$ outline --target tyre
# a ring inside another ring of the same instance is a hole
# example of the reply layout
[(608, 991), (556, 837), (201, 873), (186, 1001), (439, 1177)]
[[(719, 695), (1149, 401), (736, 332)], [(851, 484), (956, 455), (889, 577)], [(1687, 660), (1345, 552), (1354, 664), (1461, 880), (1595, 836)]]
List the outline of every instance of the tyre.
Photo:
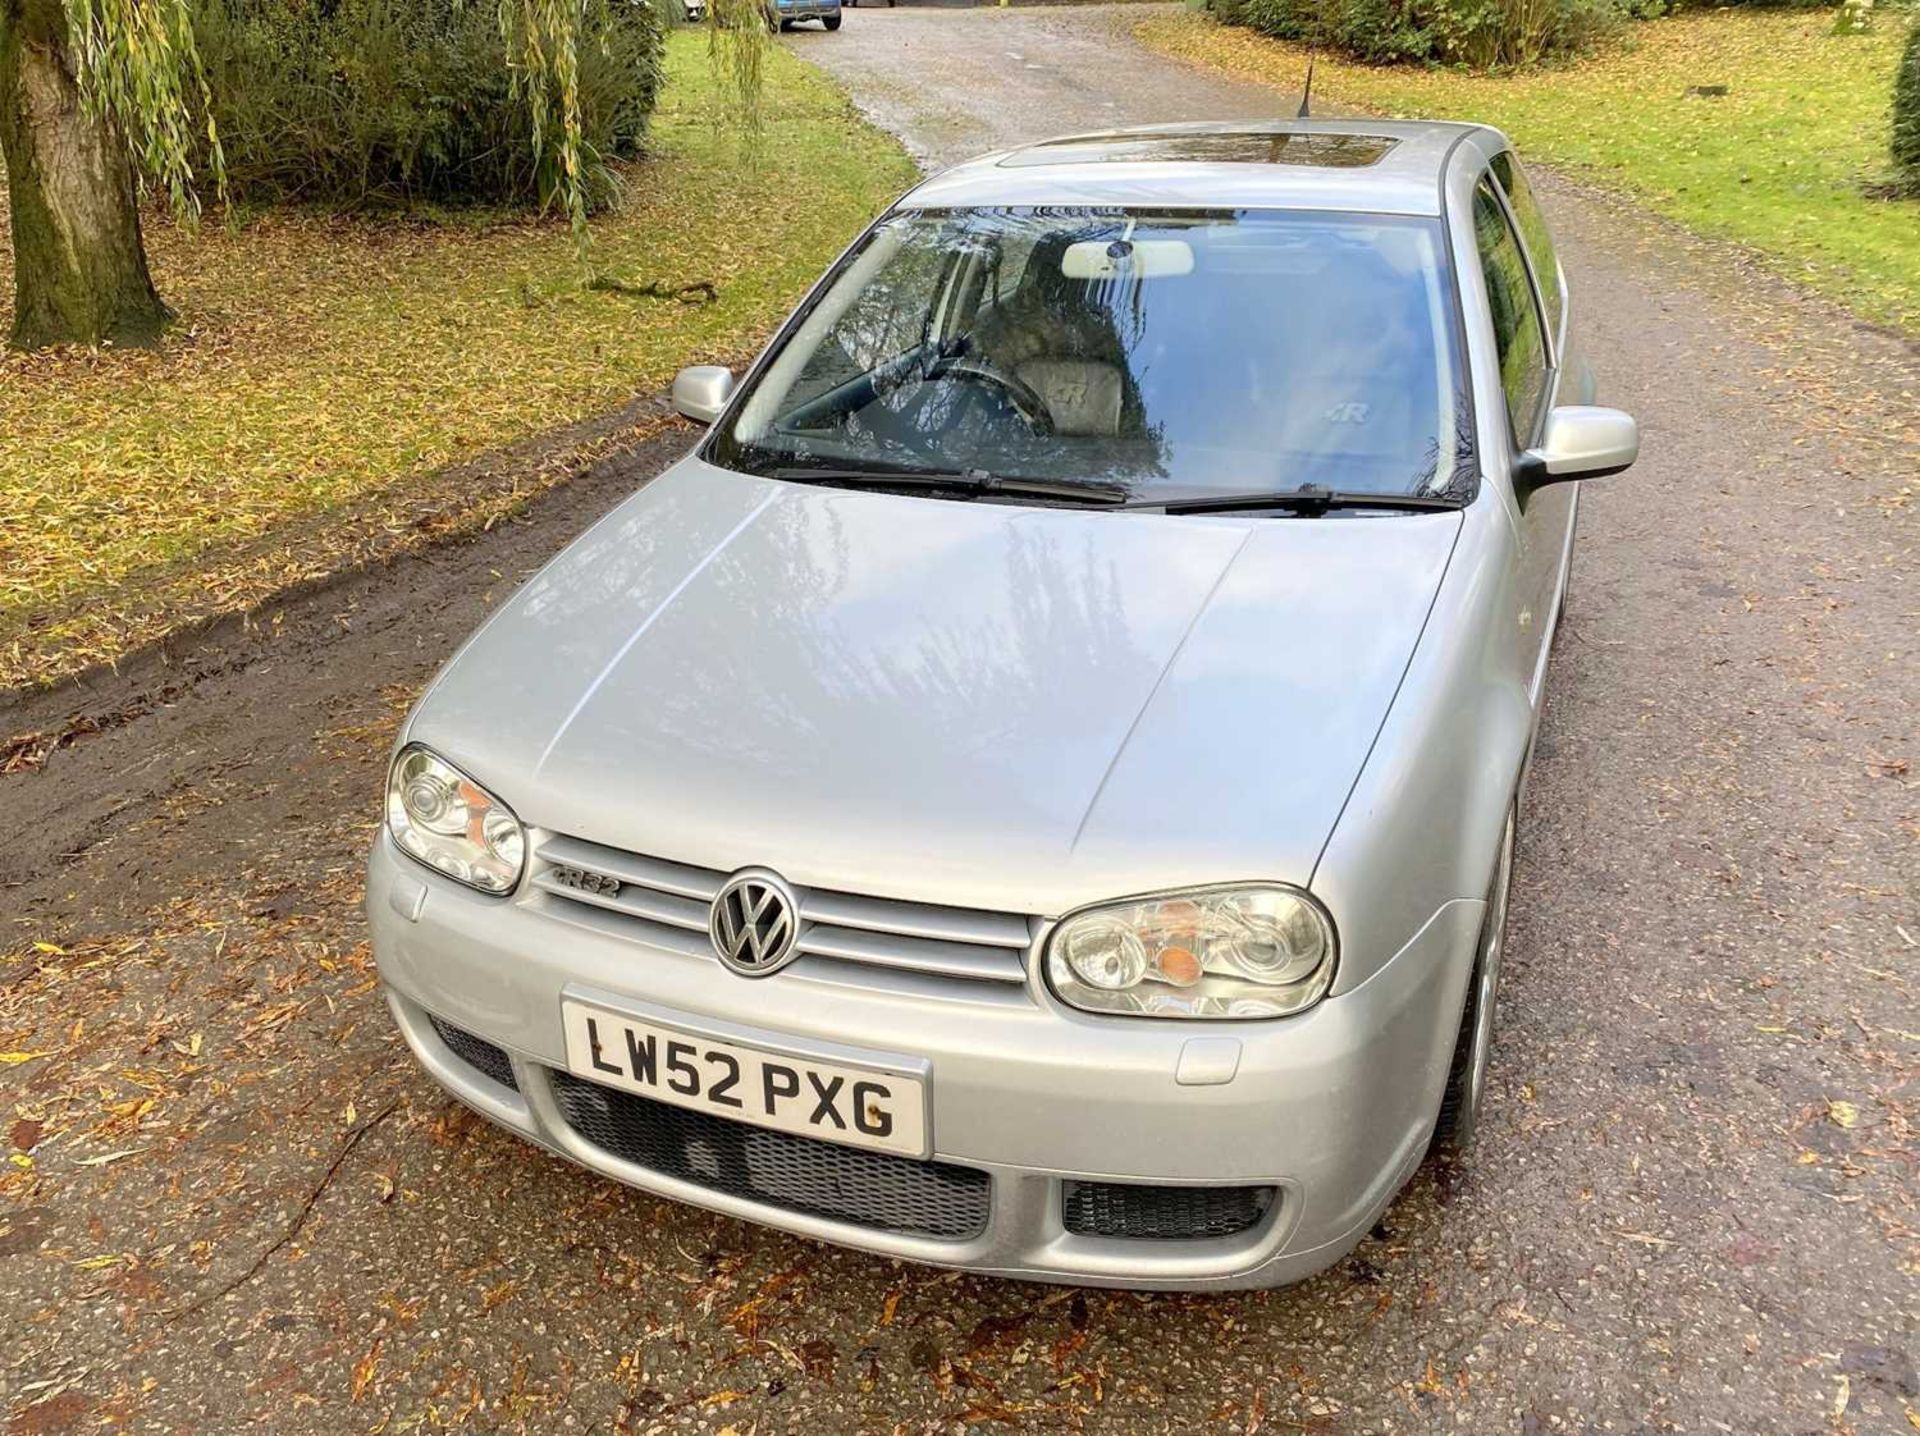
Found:
[(780, 32), (787, 32), (792, 30), (794, 21), (783, 18), (778, 20), (777, 27)]
[(1503, 959), (1514, 848), (1514, 816), (1510, 809), (1487, 896), (1487, 907), (1435, 1134), (1434, 1148), (1451, 1156), (1459, 1156), (1469, 1144), (1482, 1113)]
[(827, 31), (838, 31), (841, 27), (843, 16), (835, 15), (823, 17), (823, 25)]

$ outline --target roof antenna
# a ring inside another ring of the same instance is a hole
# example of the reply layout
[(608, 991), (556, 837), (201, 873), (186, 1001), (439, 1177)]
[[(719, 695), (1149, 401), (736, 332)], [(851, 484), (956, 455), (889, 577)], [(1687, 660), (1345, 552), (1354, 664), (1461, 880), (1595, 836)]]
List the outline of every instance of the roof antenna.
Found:
[(1296, 115), (1297, 120), (1310, 118), (1310, 104), (1316, 54), (1315, 48), (1310, 47), (1308, 68), (1306, 74), (1301, 102)]

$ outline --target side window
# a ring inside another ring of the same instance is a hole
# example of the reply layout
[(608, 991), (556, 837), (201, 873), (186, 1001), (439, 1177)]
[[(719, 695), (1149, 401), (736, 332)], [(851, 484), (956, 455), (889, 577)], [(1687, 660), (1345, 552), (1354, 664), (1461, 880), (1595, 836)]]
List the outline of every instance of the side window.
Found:
[(1530, 443), (1547, 385), (1548, 363), (1544, 332), (1518, 240), (1489, 182), (1483, 177), (1474, 194), (1473, 214), (1476, 243), (1482, 265), (1498, 348), (1498, 357), (1512, 434), (1517, 448)]
[(1561, 330), (1565, 298), (1560, 288), (1556, 257), (1550, 233), (1527, 181), (1511, 152), (1504, 152), (1493, 161), (1493, 171), (1506, 195), (1520, 232), (1545, 304), (1550, 333), (1557, 336)]

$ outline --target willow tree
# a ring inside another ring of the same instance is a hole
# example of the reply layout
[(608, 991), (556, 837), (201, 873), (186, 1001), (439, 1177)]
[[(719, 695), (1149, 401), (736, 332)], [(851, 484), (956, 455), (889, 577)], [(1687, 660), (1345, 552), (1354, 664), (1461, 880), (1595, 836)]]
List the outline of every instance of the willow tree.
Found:
[[(140, 198), (147, 186), (162, 191), (177, 219), (197, 221), (201, 189), (223, 191), (222, 153), (194, 43), (189, 0), (0, 0), (0, 147), (5, 153), (15, 266), (14, 345), (29, 348), (65, 343), (149, 344), (172, 318), (150, 277), (141, 228)], [(529, 118), (528, 141), (538, 158), (551, 154), (558, 162), (557, 202), (565, 209), (583, 248), (586, 242), (587, 178), (579, 93), (579, 47), (589, 30), (589, 7), (633, 0), (492, 0), (498, 7), (503, 63)], [(764, 31), (760, 0), (716, 0), (715, 62), (730, 74), (749, 125), (753, 120)], [(195, 152), (208, 156), (206, 174), (193, 170)]]
[(125, 4), (109, 11), (57, 0), (0, 0), (0, 148), (5, 148), (15, 267), (14, 343), (29, 347), (66, 341), (151, 342), (170, 318), (148, 272), (140, 227), (135, 152), (145, 156), (157, 176), (190, 203), (185, 160), (186, 85), (192, 75), (190, 30), (182, 4)]
[(1916, 23), (1909, 35), (1896, 75), (1894, 88), (1890, 148), (1897, 173), (1913, 188), (1920, 191), (1920, 23)]

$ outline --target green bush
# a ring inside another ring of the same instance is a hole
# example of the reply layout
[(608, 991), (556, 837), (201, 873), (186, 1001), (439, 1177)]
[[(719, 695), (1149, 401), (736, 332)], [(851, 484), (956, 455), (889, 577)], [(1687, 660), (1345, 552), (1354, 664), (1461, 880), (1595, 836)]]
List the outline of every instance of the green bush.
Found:
[(1896, 168), (1916, 183), (1920, 183), (1920, 21), (1916, 23), (1908, 38), (1894, 83), (1891, 153)]
[(1245, 25), (1269, 36), (1319, 44), (1366, 62), (1433, 61), (1482, 67), (1528, 65), (1544, 58), (1583, 49), (1631, 3), (1659, 3), (1655, 0), (1215, 0), (1215, 13), (1225, 22)]
[[(530, 104), (514, 94), (494, 0), (207, 0), (197, 7), (195, 26), (234, 198), (244, 201), (301, 201), (348, 207), (426, 203), (544, 205), (553, 201), (558, 175), (551, 135), (535, 154)], [(615, 194), (607, 161), (638, 154), (660, 80), (661, 25), (654, 6), (634, 0), (608, 0), (604, 6), (586, 5), (588, 34), (579, 49), (579, 79), (592, 205), (605, 206)]]
[[(1838, 10), (1838, 0), (1622, 0), (1621, 10), (1629, 19), (1650, 19), (1670, 14), (1715, 9), (1766, 10)], [(1905, 0), (1875, 0), (1880, 5), (1905, 3)]]

